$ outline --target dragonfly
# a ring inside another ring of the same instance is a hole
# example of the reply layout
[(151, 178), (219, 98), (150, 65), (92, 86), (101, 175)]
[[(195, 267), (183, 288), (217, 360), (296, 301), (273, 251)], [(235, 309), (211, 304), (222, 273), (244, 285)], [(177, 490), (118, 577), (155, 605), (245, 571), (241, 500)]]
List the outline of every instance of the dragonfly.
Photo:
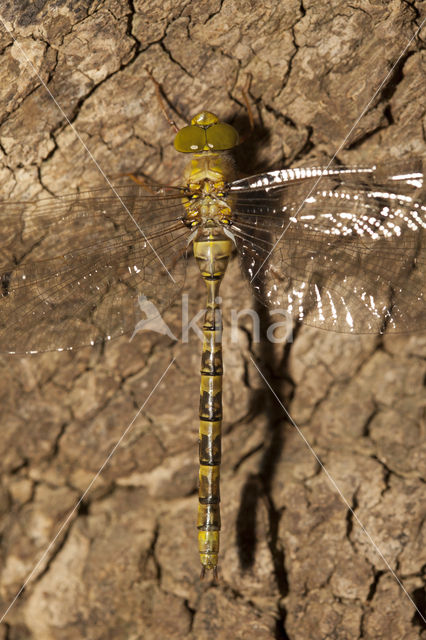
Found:
[(143, 317), (141, 300), (150, 301), (160, 315), (179, 295), (184, 285), (186, 262), (193, 254), (206, 286), (207, 296), (203, 328), (199, 417), (199, 456), (198, 547), (203, 575), (209, 570), (217, 577), (220, 528), (220, 481), (223, 377), (221, 300), (218, 292), (233, 252), (238, 255), (241, 269), (255, 296), (268, 307), (285, 311), (295, 320), (321, 329), (349, 334), (424, 331), (426, 327), (425, 275), (426, 271), (426, 209), (424, 181), (425, 159), (416, 157), (375, 166), (336, 166), (284, 169), (239, 178), (231, 154), (240, 141), (238, 131), (209, 111), (202, 111), (175, 134), (174, 149), (190, 157), (180, 186), (136, 184), (88, 191), (31, 202), (3, 202), (0, 211), (0, 350), (10, 354), (31, 354), (52, 350), (66, 351), (107, 341), (122, 335), (134, 335)]

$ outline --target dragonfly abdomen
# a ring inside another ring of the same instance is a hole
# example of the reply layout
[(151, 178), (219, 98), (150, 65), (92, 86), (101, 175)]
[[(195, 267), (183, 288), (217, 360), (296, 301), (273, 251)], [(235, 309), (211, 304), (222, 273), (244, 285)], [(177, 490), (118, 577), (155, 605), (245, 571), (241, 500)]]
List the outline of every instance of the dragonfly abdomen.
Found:
[(198, 239), (194, 241), (194, 254), (207, 287), (207, 302), (203, 328), (203, 348), (201, 366), (199, 448), (199, 500), (197, 524), (200, 559), (202, 566), (202, 575), (211, 568), (216, 576), (219, 550), (220, 514), (220, 476), (222, 409), (222, 325), (220, 309), (219, 287), (227, 266), (232, 250), (232, 242), (218, 226), (204, 230)]

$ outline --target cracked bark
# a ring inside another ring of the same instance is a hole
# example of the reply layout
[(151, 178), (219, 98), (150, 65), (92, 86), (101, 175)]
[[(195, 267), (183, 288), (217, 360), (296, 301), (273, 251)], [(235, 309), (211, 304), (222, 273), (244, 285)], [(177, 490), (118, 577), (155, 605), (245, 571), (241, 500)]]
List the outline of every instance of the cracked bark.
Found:
[[(424, 563), (424, 435), (423, 430), (425, 337), (347, 337), (302, 328), (291, 346), (270, 352), (253, 347), (251, 326), (241, 327), (239, 346), (225, 333), (225, 430), (222, 493), (223, 529), (219, 586), (200, 583), (195, 534), (199, 344), (195, 337), (185, 346), (146, 334), (137, 343), (119, 340), (104, 349), (24, 358), (3, 357), (1, 396), (1, 602), (5, 609), (173, 356), (177, 362), (85, 500), (64, 528), (52, 553), (40, 563), (34, 577), (0, 629), (0, 639), (129, 638), (289, 638), (293, 640), (362, 638), (412, 640), (423, 637), (419, 617), (298, 435), (288, 423), (251, 365), (252, 353), (391, 566), (417, 604), (423, 603), (421, 570)], [(222, 2), (111, 2), (0, 3), (1, 16), (103, 170), (111, 176), (136, 170), (161, 182), (178, 183), (183, 164), (171, 147), (172, 133), (160, 114), (145, 68), (151, 68), (178, 115), (185, 119), (205, 106), (242, 128), (247, 124), (239, 93), (247, 73), (252, 73), (251, 96), (257, 108), (256, 134), (238, 154), (239, 167), (247, 173), (292, 163), (307, 165), (332, 156), (421, 21), (422, 3), (363, 1), (354, 6), (337, 0), (326, 6), (317, 0), (285, 3), (226, 0)], [(0, 28), (1, 71), (0, 122), (2, 199), (61, 193), (103, 183), (95, 165), (5, 30)], [(424, 52), (420, 38), (410, 46), (338, 158), (349, 165), (424, 152)], [(233, 261), (222, 288), (226, 321), (236, 298), (240, 309), (252, 305)], [(203, 285), (193, 265), (187, 278), (193, 310), (202, 306)], [(180, 309), (176, 307), (164, 319), (179, 334)]]

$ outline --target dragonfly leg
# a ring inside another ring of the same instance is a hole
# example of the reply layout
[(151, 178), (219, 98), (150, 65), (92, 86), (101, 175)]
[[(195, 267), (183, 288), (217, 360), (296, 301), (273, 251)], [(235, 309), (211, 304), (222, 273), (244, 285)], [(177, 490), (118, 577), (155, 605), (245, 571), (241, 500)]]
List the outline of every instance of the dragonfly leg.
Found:
[(142, 187), (152, 195), (156, 195), (157, 192), (148, 184), (142, 176), (138, 176), (131, 172), (127, 172), (123, 173), (115, 174), (114, 178), (121, 178), (125, 177), (129, 178), (138, 185)]
[(245, 86), (241, 90), (241, 92), (249, 121), (249, 131), (244, 134), (240, 136), (239, 144), (241, 144), (247, 140), (251, 135), (254, 130), (254, 118), (252, 109), (250, 104), (249, 97), (250, 84), (252, 79), (251, 74), (247, 74)]
[(158, 82), (154, 77), (151, 71), (146, 67), (144, 68), (152, 81), (154, 85), (157, 101), (159, 103), (160, 109), (164, 117), (169, 124), (174, 130), (177, 133), (179, 129), (173, 119), (169, 115), (166, 108), (165, 100), (163, 96), (161, 86)]

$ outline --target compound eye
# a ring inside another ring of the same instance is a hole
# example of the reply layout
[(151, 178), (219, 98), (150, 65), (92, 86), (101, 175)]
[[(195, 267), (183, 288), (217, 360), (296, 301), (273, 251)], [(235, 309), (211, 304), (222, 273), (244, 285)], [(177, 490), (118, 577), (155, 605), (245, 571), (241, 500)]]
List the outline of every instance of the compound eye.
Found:
[(231, 149), (238, 145), (239, 139), (239, 135), (235, 128), (228, 124), (224, 123), (217, 124), (214, 124), (207, 128), (206, 131), (207, 145), (209, 149), (220, 151)]
[(179, 130), (174, 139), (174, 146), (177, 151), (185, 153), (192, 153), (205, 150), (206, 142), (206, 137), (205, 130), (198, 126), (194, 125), (189, 125)]

